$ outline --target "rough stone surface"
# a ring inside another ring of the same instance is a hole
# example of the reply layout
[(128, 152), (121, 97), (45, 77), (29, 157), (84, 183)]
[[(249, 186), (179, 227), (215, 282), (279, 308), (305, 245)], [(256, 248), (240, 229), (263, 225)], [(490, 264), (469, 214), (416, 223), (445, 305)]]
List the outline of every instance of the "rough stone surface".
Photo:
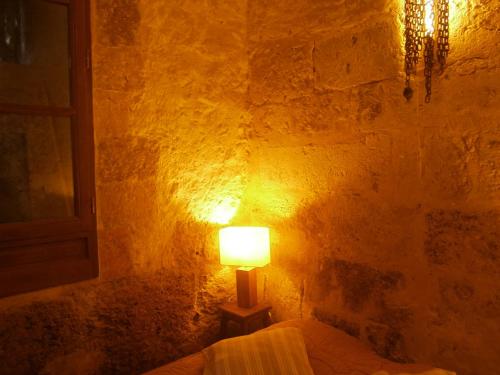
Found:
[(497, 87), (500, 83), (498, 49), (500, 39), (497, 25), (499, 4), (491, 1), (451, 2), (451, 51), (445, 72), (433, 74), (433, 95), (430, 105), (423, 102), (424, 89), (421, 69), (414, 83), (415, 96), (409, 103), (403, 98), (404, 76), (403, 71), (402, 2), (398, 1), (256, 1), (249, 3), (250, 109), (253, 116), (250, 135), (254, 146), (249, 171), (254, 171), (236, 219), (270, 225), (275, 235), (267, 295), (273, 304), (275, 317), (282, 319), (311, 315), (363, 340), (383, 356), (400, 361), (423, 361), (464, 374), (497, 374), (500, 364), (495, 342), (500, 342), (498, 248), (499, 234), (498, 144), (500, 104)]
[(317, 89), (328, 89), (339, 90), (396, 77), (398, 72), (398, 58), (399, 46), (393, 36), (399, 29), (392, 23), (382, 23), (363, 29), (360, 33), (359, 28), (355, 28), (331, 39), (319, 42), (313, 52), (315, 82)]
[(93, 0), (94, 102), (100, 279), (0, 300), (0, 365), (0, 374), (74, 374), (77, 363), (79, 374), (138, 373), (194, 351), (215, 340), (218, 329), (217, 305), (234, 297), (233, 270), (217, 265), (217, 222), (271, 227), (272, 264), (259, 271), (259, 295), (272, 303), (274, 320), (312, 316), (358, 337), (383, 356), (400, 361), (419, 361), (454, 370), (463, 375), (498, 375), (500, 331), (499, 175), (500, 113), (499, 3), (491, 0), (451, 1), (451, 50), (445, 73), (434, 72), (432, 102), (425, 105), (421, 70), (413, 83), (416, 96), (408, 103), (403, 97), (402, 2), (396, 0), (194, 1)]
[(216, 226), (207, 222), (221, 203), (232, 208), (241, 197), (248, 149), (244, 136), (249, 117), (245, 101), (247, 86), (247, 57), (245, 17), (246, 1), (179, 2), (124, 0), (117, 1), (96, 0), (92, 2), (93, 47), (94, 110), (100, 279), (7, 298), (0, 301), (0, 374), (137, 374), (204, 347), (217, 338), (219, 321), (217, 306), (233, 298), (234, 274), (218, 265), (216, 246)]
[[(89, 361), (87, 373), (138, 373), (152, 366), (159, 365), (169, 358), (174, 358), (200, 349), (207, 340), (204, 327), (206, 323), (197, 317), (198, 311), (205, 308), (203, 301), (195, 303), (195, 296), (190, 291), (195, 290), (195, 277), (192, 273), (177, 274), (161, 272), (152, 275), (121, 278), (97, 284), (74, 286), (52, 301), (37, 301), (15, 310), (3, 311), (0, 317), (2, 324), (0, 347), (1, 371), (6, 374), (53, 373), (73, 373), (74, 367)], [(203, 311), (205, 315), (215, 315), (214, 311)]]

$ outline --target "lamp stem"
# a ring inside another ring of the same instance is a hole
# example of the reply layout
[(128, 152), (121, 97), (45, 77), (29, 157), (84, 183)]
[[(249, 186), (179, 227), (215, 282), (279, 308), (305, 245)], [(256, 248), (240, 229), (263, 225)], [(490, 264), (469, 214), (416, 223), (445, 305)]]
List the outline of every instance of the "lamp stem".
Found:
[(244, 308), (249, 308), (257, 305), (257, 271), (255, 267), (240, 267), (236, 270), (237, 292), (237, 296), (238, 306)]

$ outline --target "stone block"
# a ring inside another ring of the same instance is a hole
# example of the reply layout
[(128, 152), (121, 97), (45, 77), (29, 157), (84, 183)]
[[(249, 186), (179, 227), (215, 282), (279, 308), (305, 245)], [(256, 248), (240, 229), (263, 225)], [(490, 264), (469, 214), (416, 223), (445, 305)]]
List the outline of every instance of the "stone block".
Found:
[(379, 306), (384, 303), (385, 294), (389, 292), (393, 292), (401, 288), (404, 283), (405, 279), (404, 275), (400, 272), (396, 271), (381, 271), (364, 264), (351, 262), (342, 260), (332, 260), (327, 258), (322, 261), (319, 273), (317, 273), (315, 283), (317, 288), (323, 288), (327, 294), (329, 290), (337, 289), (341, 291), (344, 308), (348, 311), (355, 313), (361, 313), (371, 306), (375, 305)]
[(257, 0), (248, 3), (248, 28), (253, 31), (249, 35), (250, 42), (273, 40), (291, 36), (298, 37), (323, 35), (327, 33), (344, 28), (348, 25), (355, 23), (362, 23), (374, 15), (380, 17), (384, 12), (386, 7), (392, 3), (388, 0), (317, 0), (313, 2), (305, 0), (297, 0), (292, 2), (284, 0), (269, 1), (265, 0)]
[(357, 109), (358, 114), (357, 118), (359, 122), (366, 123), (371, 123), (379, 117), (382, 113), (384, 108), (384, 104), (386, 104), (382, 87), (380, 84), (367, 84), (358, 87), (357, 91), (358, 97), (358, 101), (359, 105)]
[(479, 142), (479, 190), (491, 198), (497, 205), (500, 201), (500, 194), (499, 196), (500, 188), (500, 130), (497, 131), (485, 132), (481, 135)]
[(500, 272), (500, 265), (498, 261), (500, 257), (500, 250), (498, 241), (500, 237), (499, 226), (499, 212), (495, 210), (480, 212), (475, 212), (455, 210), (437, 210), (429, 212), (426, 216), (426, 235), (424, 249), (427, 259), (431, 265), (452, 269), (462, 270), (470, 274), (476, 274), (493, 275)]
[(266, 103), (282, 103), (295, 98), (306, 96), (312, 92), (313, 75), (312, 58), (313, 45), (311, 41), (303, 41), (292, 39), (283, 39), (260, 44), (252, 53), (250, 57), (250, 73), (249, 96), (252, 104), (260, 105)]
[(378, 23), (362, 30), (356, 29), (345, 31), (334, 37), (320, 41), (314, 48), (313, 57), (315, 76), (315, 88), (340, 90), (372, 82), (396, 78), (401, 68), (400, 63), (400, 50), (397, 35), (398, 30), (391, 23)]
[[(500, 96), (497, 88), (500, 84), (500, 78), (496, 71), (497, 68), (493, 68), (487, 65), (473, 68), (466, 72), (459, 71), (467, 67), (451, 65), (447, 66), (443, 74), (438, 74), (434, 73), (432, 79), (432, 102), (435, 105), (422, 108), (422, 114), (425, 116), (428, 112), (440, 119), (441, 122), (453, 120), (465, 124), (473, 118), (482, 117), (489, 114), (498, 115), (500, 111)], [(419, 94), (422, 98), (425, 93), (422, 86), (424, 83), (422, 79), (414, 85), (420, 85), (422, 89)], [(472, 59), (461, 60), (464, 65), (469, 64), (474, 64)], [(483, 124), (474, 122), (477, 128), (481, 128)], [(484, 60), (478, 59), (477, 65)]]
[(144, 62), (143, 51), (136, 47), (102, 47), (96, 46), (93, 50), (93, 63), (94, 85), (96, 89), (124, 91), (143, 89), (145, 85), (144, 72)]
[(351, 99), (351, 93), (335, 92), (322, 95), (312, 95), (291, 100), (286, 103), (265, 105), (252, 108), (253, 117), (248, 132), (248, 137), (254, 141), (265, 143), (273, 147), (323, 146), (328, 146), (352, 144), (360, 144), (364, 142), (365, 136), (358, 127), (352, 126), (356, 119), (356, 111), (358, 106)]
[(110, 138), (119, 134), (125, 134), (136, 128), (140, 128), (144, 125), (142, 122), (134, 121), (134, 117), (141, 99), (141, 91), (135, 92), (131, 91), (126, 93), (118, 91), (110, 90), (95, 89), (93, 93), (94, 102), (93, 106), (94, 114), (94, 131), (96, 139)]
[[(107, 229), (98, 231), (100, 264), (100, 279), (105, 280), (124, 277), (132, 272), (134, 268), (133, 255), (133, 241), (134, 233), (131, 233), (130, 227), (110, 228), (106, 225), (102, 225)], [(106, 214), (102, 213), (103, 209), (108, 209), (103, 207), (99, 207), (99, 218), (102, 222), (103, 218), (117, 215), (117, 212)]]
[(377, 303), (381, 302), (385, 293), (396, 290), (401, 287), (405, 279), (404, 275), (400, 272), (396, 271), (380, 271), (363, 264), (358, 264), (340, 260), (334, 261), (334, 267), (336, 278), (343, 295), (344, 303), (348, 308), (355, 312), (360, 312), (372, 298)]
[(96, 4), (97, 43), (107, 46), (113, 46), (134, 45), (136, 41), (136, 35), (138, 31), (141, 19), (138, 0), (98, 0)]
[(98, 181), (103, 182), (123, 181), (131, 178), (142, 179), (153, 176), (156, 174), (160, 151), (157, 141), (146, 137), (116, 136), (115, 137), (101, 140), (97, 146), (97, 153), (98, 167), (97, 169)]
[(422, 168), (421, 175), (423, 188), (426, 192), (426, 200), (433, 202), (440, 199), (443, 205), (446, 202), (455, 202), (466, 199), (472, 190), (472, 180), (473, 176), (475, 151), (473, 147), (468, 147), (476, 142), (477, 135), (470, 135), (468, 143), (464, 142), (464, 138), (457, 134), (445, 132), (439, 129), (423, 128), (421, 135), (421, 147), (422, 151), (421, 158)]
[(156, 185), (154, 180), (150, 178), (144, 178), (142, 179), (134, 179), (103, 183), (97, 185), (97, 189), (98, 197), (97, 201), (98, 219), (98, 228), (108, 230), (114, 228), (127, 228), (132, 231), (139, 228), (146, 229), (151, 221), (157, 219), (155, 210), (158, 204), (157, 199)]

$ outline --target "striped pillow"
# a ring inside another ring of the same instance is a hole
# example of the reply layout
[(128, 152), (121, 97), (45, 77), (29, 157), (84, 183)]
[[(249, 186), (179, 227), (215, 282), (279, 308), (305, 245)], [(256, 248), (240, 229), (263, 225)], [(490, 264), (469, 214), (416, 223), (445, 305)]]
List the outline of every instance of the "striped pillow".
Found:
[(222, 340), (203, 350), (205, 357), (204, 375), (275, 375), (279, 374), (294, 375), (314, 375), (309, 363), (303, 337), (299, 328), (287, 327), (257, 332), (251, 335)]

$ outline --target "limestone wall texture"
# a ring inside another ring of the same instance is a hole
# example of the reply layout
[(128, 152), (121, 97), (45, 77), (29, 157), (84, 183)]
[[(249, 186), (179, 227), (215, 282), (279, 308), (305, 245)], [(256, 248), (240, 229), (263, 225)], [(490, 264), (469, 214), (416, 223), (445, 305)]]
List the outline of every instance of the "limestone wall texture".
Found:
[(434, 77), (432, 103), (423, 104), (422, 71), (414, 84), (416, 95), (408, 104), (403, 97), (401, 6), (400, 0), (273, 0), (173, 0), (93, 0), (94, 105), (100, 270), (100, 279), (0, 300), (0, 374), (135, 374), (194, 351), (215, 340), (218, 328), (217, 304), (234, 297), (234, 270), (218, 266), (216, 235), (220, 223), (269, 225), (272, 237), (272, 264), (260, 271), (260, 296), (272, 302), (274, 320), (313, 316), (360, 338), (382, 355), (399, 361), (421, 361), (458, 371), (462, 375), (499, 374), (500, 310), (499, 196), (500, 116), (499, 76), (500, 4), (494, 0), (452, 1), (452, 48), (445, 73)]
[[(460, 374), (500, 374), (500, 288), (499, 212), (500, 62), (500, 3), (496, 1), (451, 1), (451, 50), (445, 72), (434, 71), (432, 103), (425, 104), (421, 70), (413, 86), (416, 94), (408, 104), (403, 97), (402, 1), (383, 0), (369, 1), (272, 1), (256, 0), (249, 3), (248, 18), (249, 40), (249, 109), (252, 115), (250, 139), (252, 143), (252, 173), (241, 212), (253, 213), (256, 221), (266, 221), (275, 231), (272, 267), (267, 270), (267, 292), (277, 319), (311, 315), (357, 336), (385, 357), (403, 361), (420, 361), (455, 370)], [(258, 200), (264, 190), (267, 199)]]
[[(218, 333), (217, 305), (227, 300), (234, 287), (233, 274), (219, 265), (216, 244), (216, 226), (207, 222), (221, 198), (217, 195), (226, 190), (240, 192), (244, 180), (240, 177), (247, 164), (248, 147), (242, 130), (250, 120), (246, 103), (247, 80), (246, 1), (182, 1), (94, 0), (92, 4), (94, 95), (94, 115), (100, 271), (99, 279), (0, 300), (0, 374), (137, 374), (197, 350), (215, 340)], [(232, 206), (232, 198), (223, 195), (226, 204)]]

